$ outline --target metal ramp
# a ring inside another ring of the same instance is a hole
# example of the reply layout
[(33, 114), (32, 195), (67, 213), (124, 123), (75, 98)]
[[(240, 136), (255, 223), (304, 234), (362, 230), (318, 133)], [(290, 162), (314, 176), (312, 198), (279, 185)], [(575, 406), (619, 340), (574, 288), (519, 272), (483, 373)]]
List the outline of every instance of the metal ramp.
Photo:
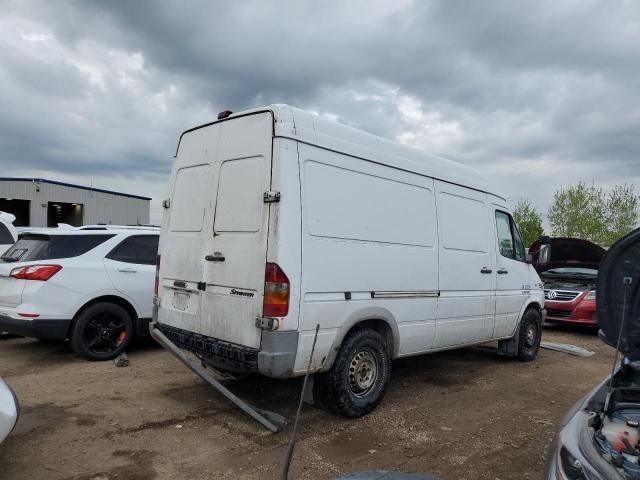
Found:
[(156, 326), (157, 322), (151, 322), (149, 326), (151, 336), (167, 350), (173, 354), (180, 361), (248, 415), (269, 430), (274, 433), (282, 431), (287, 423), (284, 417), (276, 413), (267, 411), (260, 409), (241, 399), (234, 394), (215, 378), (210, 371), (198, 363), (194, 361), (183, 351), (170, 341)]

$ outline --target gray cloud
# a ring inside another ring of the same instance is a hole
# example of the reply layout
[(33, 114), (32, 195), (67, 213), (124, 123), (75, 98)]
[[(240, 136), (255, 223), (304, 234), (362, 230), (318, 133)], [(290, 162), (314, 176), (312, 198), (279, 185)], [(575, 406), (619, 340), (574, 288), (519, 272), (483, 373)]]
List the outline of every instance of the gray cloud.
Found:
[(610, 184), (639, 181), (640, 109), (635, 103), (640, 75), (640, 4), (631, 1), (593, 2), (436, 1), (282, 2), (247, 1), (243, 2), (156, 2), (148, 1), (5, 2), (0, 28), (0, 139), (2, 168), (6, 175), (19, 171), (47, 172), (84, 179), (97, 178), (109, 188), (128, 185), (134, 176), (142, 193), (162, 195), (179, 131), (212, 119), (219, 109), (238, 110), (276, 102), (292, 103), (341, 121), (481, 168), (503, 183), (505, 192), (512, 197), (529, 196), (542, 207), (557, 186), (582, 180)]

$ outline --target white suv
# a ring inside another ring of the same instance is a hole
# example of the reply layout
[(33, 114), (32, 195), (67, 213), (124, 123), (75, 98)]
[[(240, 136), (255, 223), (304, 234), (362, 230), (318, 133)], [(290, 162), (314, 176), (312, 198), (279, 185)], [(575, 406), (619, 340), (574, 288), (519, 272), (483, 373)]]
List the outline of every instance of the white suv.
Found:
[(105, 360), (114, 358), (125, 349), (134, 337), (147, 334), (152, 307), (152, 300), (159, 232), (157, 227), (86, 226), (70, 230), (53, 229), (22, 233), (16, 243), (0, 257), (0, 331), (47, 340), (69, 340), (74, 351), (87, 359)]

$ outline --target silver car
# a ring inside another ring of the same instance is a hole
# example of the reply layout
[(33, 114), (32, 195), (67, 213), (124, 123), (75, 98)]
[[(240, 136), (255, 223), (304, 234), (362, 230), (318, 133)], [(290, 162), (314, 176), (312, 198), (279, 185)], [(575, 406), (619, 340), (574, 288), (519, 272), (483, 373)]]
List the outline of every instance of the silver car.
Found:
[(19, 414), (19, 403), (12, 389), (0, 377), (0, 443), (2, 443), (15, 427)]
[(561, 423), (561, 428), (548, 454), (547, 480), (640, 480), (640, 228), (617, 242), (607, 253), (599, 267), (596, 294), (597, 316), (600, 328), (599, 337), (618, 351), (612, 368), (612, 374), (582, 400), (578, 402)]

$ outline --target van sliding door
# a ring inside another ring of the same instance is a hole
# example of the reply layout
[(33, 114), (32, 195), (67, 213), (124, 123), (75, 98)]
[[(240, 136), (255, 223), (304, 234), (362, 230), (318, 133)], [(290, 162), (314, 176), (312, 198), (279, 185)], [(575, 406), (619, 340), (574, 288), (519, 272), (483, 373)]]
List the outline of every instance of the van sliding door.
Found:
[(434, 348), (438, 348), (486, 340), (492, 338), (495, 318), (495, 294), (496, 280), (495, 257), (493, 246), (493, 213), (488, 204), (486, 194), (462, 187), (442, 182), (435, 181), (439, 239), (439, 274), (440, 296), (438, 302)]

